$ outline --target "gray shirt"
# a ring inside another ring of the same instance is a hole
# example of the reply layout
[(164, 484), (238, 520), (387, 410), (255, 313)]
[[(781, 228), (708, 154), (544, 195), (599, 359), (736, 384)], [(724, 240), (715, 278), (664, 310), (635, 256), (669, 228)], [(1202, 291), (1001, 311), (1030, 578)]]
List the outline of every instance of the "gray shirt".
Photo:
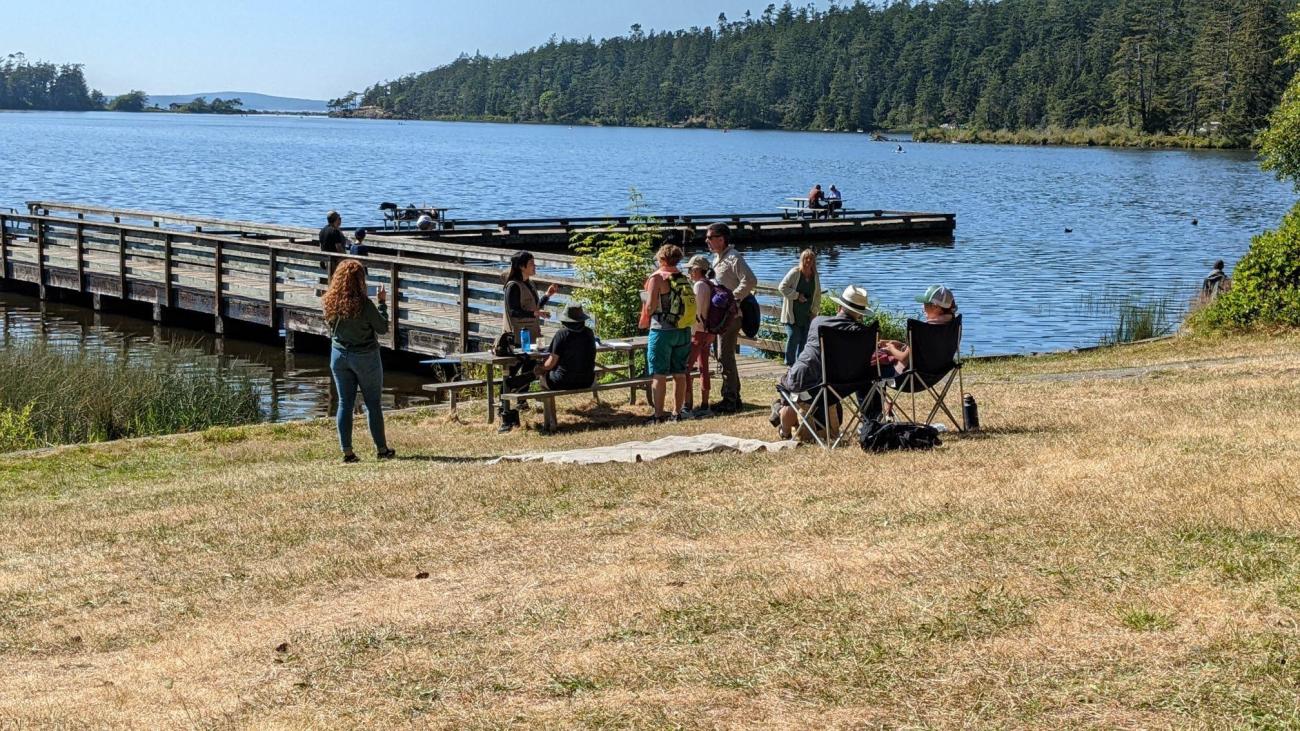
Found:
[[(782, 385), (790, 391), (799, 392), (807, 391), (821, 385), (822, 371), (822, 355), (820, 349), (819, 331), (824, 328), (848, 332), (865, 332), (868, 326), (843, 313), (832, 316), (820, 316), (813, 319), (810, 324), (808, 337), (804, 348), (796, 362), (792, 365), (782, 380)], [(872, 353), (864, 353), (863, 358), (869, 358)]]
[(713, 261), (713, 267), (718, 283), (732, 290), (737, 303), (752, 294), (758, 283), (757, 277), (741, 255), (734, 246), (729, 246), (716, 256)]

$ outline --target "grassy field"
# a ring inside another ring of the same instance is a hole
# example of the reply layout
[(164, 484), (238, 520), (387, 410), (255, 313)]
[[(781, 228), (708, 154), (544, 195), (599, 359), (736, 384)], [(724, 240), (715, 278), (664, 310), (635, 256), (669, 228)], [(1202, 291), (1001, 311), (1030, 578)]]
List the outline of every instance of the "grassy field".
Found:
[[(685, 458), (649, 464), (591, 467), (481, 464), (478, 457), (701, 431), (770, 438), (765, 412), (689, 424), (500, 436), (481, 422), (411, 412), (390, 418), (390, 440), (406, 460), (339, 465), (330, 423), (259, 426), (0, 457), (0, 725), (272, 727), (339, 726), (529, 727), (1280, 728), (1300, 726), (1300, 387), (1300, 335), (1264, 339), (1177, 340), (1077, 355), (979, 364), (969, 370), (987, 430), (928, 453), (868, 455), (857, 450)], [(747, 401), (767, 402), (770, 386), (750, 384)]]

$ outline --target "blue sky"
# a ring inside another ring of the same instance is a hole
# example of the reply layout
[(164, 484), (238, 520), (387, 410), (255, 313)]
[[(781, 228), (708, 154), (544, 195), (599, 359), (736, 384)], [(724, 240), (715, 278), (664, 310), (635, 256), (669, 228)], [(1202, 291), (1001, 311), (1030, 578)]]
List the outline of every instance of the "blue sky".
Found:
[(279, 0), (268, 2), (245, 0), (47, 0), (43, 2), (6, 2), (0, 21), (0, 56), (21, 50), (32, 60), (83, 63), (89, 83), (109, 95), (136, 88), (160, 95), (231, 90), (324, 99), (383, 80), (445, 64), (462, 52), (504, 55), (546, 42), (552, 34), (563, 37), (606, 37), (625, 33), (632, 23), (659, 30), (714, 24), (720, 11), (737, 20), (747, 8), (758, 15), (768, 2), (739, 0), (656, 0), (651, 2), (559, 0), (368, 0)]

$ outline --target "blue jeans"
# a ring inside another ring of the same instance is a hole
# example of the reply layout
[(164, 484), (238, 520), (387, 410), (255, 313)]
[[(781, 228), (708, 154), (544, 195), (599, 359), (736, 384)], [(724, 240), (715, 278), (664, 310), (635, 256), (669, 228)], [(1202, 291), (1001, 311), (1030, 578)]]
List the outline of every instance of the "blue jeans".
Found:
[(351, 353), (332, 347), (330, 365), (339, 400), (336, 422), (340, 445), (345, 455), (352, 453), (352, 438), (353, 416), (358, 388), (360, 389), (367, 413), (369, 430), (377, 450), (381, 452), (387, 448), (381, 400), (383, 381), (383, 370), (381, 356), (378, 349), (371, 352)]
[(787, 323), (784, 325), (787, 337), (785, 349), (785, 366), (793, 365), (803, 350), (808, 337), (809, 331), (807, 326), (803, 327)]

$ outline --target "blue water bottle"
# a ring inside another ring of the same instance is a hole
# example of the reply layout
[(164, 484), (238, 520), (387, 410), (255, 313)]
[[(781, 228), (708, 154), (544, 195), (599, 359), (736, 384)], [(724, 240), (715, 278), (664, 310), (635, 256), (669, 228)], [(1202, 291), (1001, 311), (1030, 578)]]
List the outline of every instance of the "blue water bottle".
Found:
[(529, 330), (525, 329), (520, 332), (520, 342), (522, 351), (525, 353), (531, 352), (531, 334)]

